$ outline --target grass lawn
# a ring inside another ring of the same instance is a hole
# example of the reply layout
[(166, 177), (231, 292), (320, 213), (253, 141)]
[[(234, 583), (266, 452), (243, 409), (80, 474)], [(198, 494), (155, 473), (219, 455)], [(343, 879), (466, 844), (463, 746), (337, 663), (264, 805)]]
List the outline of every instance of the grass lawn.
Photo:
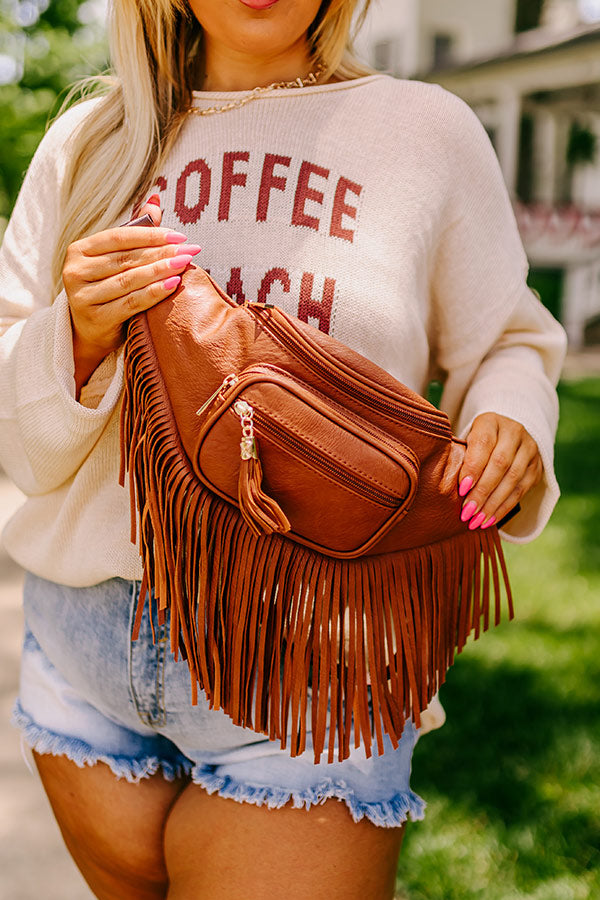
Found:
[(412, 787), (428, 801), (427, 821), (408, 826), (398, 872), (398, 897), (414, 900), (522, 900), (593, 900), (600, 897), (600, 378), (561, 385), (561, 420), (557, 450), (557, 473), (564, 494), (545, 533), (530, 546), (506, 546), (517, 611), (516, 619), (469, 645), (450, 673), (440, 695), (449, 719), (442, 729), (423, 738), (414, 754)]

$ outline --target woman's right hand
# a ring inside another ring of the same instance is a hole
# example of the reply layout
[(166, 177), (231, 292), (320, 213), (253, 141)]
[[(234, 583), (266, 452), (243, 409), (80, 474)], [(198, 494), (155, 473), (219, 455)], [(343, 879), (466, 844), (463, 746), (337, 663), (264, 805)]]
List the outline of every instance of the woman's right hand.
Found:
[[(200, 249), (197, 245), (185, 245), (186, 235), (149, 225), (111, 228), (74, 242), (68, 247), (63, 270), (63, 281), (69, 304), (72, 324), (76, 393), (78, 399), (82, 387), (105, 356), (120, 346), (124, 338), (124, 324), (130, 317), (159, 303), (175, 290), (181, 281), (180, 275)], [(158, 227), (161, 219), (160, 207), (148, 201), (140, 210), (139, 215), (149, 214)]]

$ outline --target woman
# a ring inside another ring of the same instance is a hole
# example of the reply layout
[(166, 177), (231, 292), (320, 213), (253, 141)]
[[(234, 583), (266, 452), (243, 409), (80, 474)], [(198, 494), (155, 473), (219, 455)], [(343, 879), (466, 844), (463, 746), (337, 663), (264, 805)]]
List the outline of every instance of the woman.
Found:
[[(17, 721), (25, 732), (68, 848), (97, 898), (357, 897), (392, 898), (404, 820), (422, 816), (423, 802), (409, 789), (410, 758), (418, 733), (409, 721), (398, 748), (367, 759), (359, 749), (343, 763), (313, 765), (311, 749), (295, 760), (261, 735), (235, 726), (219, 711), (190, 706), (186, 665), (170, 659), (160, 627), (155, 645), (145, 616), (140, 640), (131, 645), (128, 637), (142, 570), (136, 548), (129, 543), (129, 500), (117, 481), (123, 326), (128, 317), (173, 293), (189, 260), (197, 256), (233, 297), (272, 301), (338, 338), (422, 393), (433, 376), (444, 381), (442, 404), (469, 445), (457, 488), (464, 499), (462, 516), (472, 529), (494, 524), (520, 501), (522, 509), (503, 534), (515, 541), (529, 540), (541, 531), (559, 494), (551, 466), (557, 411), (554, 388), (564, 353), (564, 333), (526, 287), (526, 260), (493, 150), (479, 122), (465, 104), (439, 87), (366, 72), (345, 49), (356, 0), (190, 0), (189, 7), (166, 0), (116, 0), (113, 11), (112, 46), (117, 76), (105, 96), (72, 108), (50, 128), (30, 168), (5, 237), (0, 263), (2, 464), (29, 498), (4, 532), (7, 549), (29, 572), (25, 593), (26, 633)], [(159, 228), (116, 227), (134, 214), (148, 213)]]

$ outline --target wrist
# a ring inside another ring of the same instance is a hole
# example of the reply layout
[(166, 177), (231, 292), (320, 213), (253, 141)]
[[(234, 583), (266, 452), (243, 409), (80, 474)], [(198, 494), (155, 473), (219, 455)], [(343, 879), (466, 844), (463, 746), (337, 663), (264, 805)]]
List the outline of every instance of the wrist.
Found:
[(81, 337), (73, 327), (73, 354), (75, 390), (75, 399), (79, 400), (81, 390), (93, 373), (111, 350)]

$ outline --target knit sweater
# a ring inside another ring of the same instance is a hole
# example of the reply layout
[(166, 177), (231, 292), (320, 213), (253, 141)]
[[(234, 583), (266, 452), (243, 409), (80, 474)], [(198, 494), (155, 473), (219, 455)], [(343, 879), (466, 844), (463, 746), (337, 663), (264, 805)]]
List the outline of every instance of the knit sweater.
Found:
[[(527, 262), (497, 159), (482, 125), (464, 101), (436, 85), (372, 75), (353, 81), (271, 92), (238, 109), (208, 117), (189, 116), (157, 182), (165, 224), (203, 246), (199, 261), (235, 299), (267, 300), (334, 336), (422, 394), (433, 376), (443, 381), (442, 405), (458, 434), (465, 437), (475, 416), (489, 410), (521, 422), (538, 444), (544, 464), (544, 480), (524, 498), (522, 511), (508, 524), (502, 536), (517, 542), (534, 538), (546, 523), (559, 494), (553, 471), (553, 444), (558, 414), (555, 387), (564, 355), (565, 334), (526, 285)], [(45, 134), (28, 172), (5, 235), (0, 261), (0, 463), (29, 498), (4, 529), (5, 547), (17, 562), (42, 577), (73, 586), (91, 585), (109, 577), (140, 578), (139, 552), (129, 539), (129, 498), (118, 482), (118, 427), (123, 378), (122, 352), (111, 353), (93, 374), (78, 403), (75, 397), (71, 327), (66, 295), (53, 296), (49, 262), (59, 229), (67, 138), (98, 101), (88, 101), (64, 114)], [(223, 105), (238, 95), (197, 92), (195, 106)]]

